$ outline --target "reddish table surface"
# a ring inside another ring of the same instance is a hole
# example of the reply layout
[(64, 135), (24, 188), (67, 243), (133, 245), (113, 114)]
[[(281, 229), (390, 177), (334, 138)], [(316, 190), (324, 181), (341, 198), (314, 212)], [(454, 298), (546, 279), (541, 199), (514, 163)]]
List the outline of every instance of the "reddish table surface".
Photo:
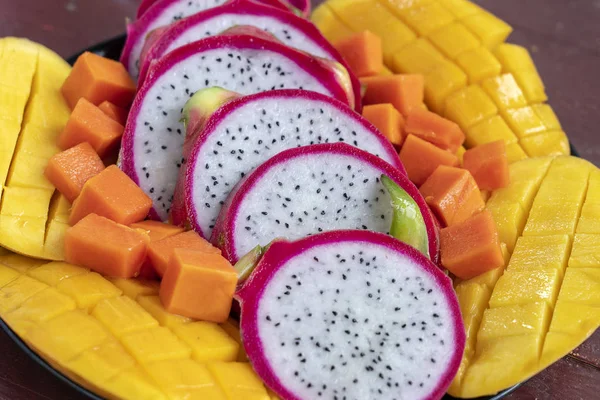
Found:
[[(595, 0), (479, 0), (480, 4), (511, 24), (515, 29), (509, 40), (526, 46), (530, 49), (545, 83), (550, 100), (572, 142), (582, 156), (600, 166), (600, 103), (597, 99), (600, 89), (600, 2)], [(126, 18), (134, 15), (138, 0), (0, 0), (0, 36), (10, 35), (27, 37), (42, 43), (66, 57), (80, 49), (124, 32)], [(594, 336), (571, 354), (527, 382), (507, 398), (511, 400), (540, 399), (600, 399), (600, 331)], [(78, 399), (82, 397), (31, 360), (4, 334), (0, 334), (0, 399), (20, 400), (43, 399)]]

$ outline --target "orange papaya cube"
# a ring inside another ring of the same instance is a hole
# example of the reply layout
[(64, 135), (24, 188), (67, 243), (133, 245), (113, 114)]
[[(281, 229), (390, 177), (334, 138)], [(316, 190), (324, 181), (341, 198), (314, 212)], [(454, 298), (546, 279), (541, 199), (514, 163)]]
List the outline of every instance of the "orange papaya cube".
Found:
[(127, 120), (128, 114), (128, 110), (124, 108), (116, 106), (108, 101), (104, 101), (97, 107), (101, 110), (108, 116), (120, 124), (125, 126)]
[(159, 289), (159, 296), (165, 308), (168, 312), (200, 320), (221, 323), (226, 321), (230, 312), (233, 296), (237, 283), (237, 272), (228, 261), (219, 254), (187, 249), (174, 249), (173, 253)]
[(88, 214), (94, 213), (125, 225), (129, 225), (145, 219), (152, 205), (152, 200), (123, 172), (116, 165), (111, 165), (85, 183), (81, 192), (73, 204), (69, 221), (72, 226)]
[(334, 43), (334, 46), (342, 56), (347, 63), (353, 73), (359, 77), (373, 76), (379, 74), (383, 67), (383, 55), (381, 38), (370, 31), (366, 30), (352, 35)]
[(461, 222), (484, 209), (485, 205), (477, 185), (472, 175), (466, 170), (459, 168), (440, 165), (431, 175), (419, 189), (427, 203), (442, 223), (446, 226), (451, 226)]
[(424, 100), (424, 79), (423, 75), (417, 74), (398, 74), (387, 76), (383, 75), (364, 78), (360, 79), (361, 83), (367, 87), (363, 99), (364, 105), (387, 103), (391, 103), (405, 117), (411, 110), (416, 108), (420, 108)]
[(88, 142), (95, 150), (101, 158), (105, 157), (109, 153), (116, 148), (125, 128), (120, 124), (108, 116), (97, 107), (85, 99), (83, 97), (77, 104), (71, 114), (64, 129), (59, 136), (58, 141), (58, 145), (61, 149), (65, 150), (83, 142)]
[(170, 258), (172, 257), (174, 249), (181, 248), (209, 253), (221, 254), (220, 250), (212, 245), (206, 240), (193, 231), (185, 232), (170, 236), (160, 240), (151, 242), (148, 249), (148, 258), (159, 276), (163, 276), (168, 267)]
[[(185, 228), (177, 226), (157, 221), (148, 220), (129, 225), (131, 228), (143, 230), (148, 234), (151, 242), (157, 241), (176, 234), (183, 232)], [(146, 260), (140, 269), (139, 278), (144, 279), (153, 280), (159, 277), (150, 261), (147, 258)]]
[(137, 276), (139, 270), (145, 259), (149, 237), (144, 233), (95, 214), (89, 214), (75, 225), (67, 230), (65, 234), (65, 258), (67, 262), (89, 268), (103, 275), (121, 278), (131, 278)]
[(363, 108), (363, 116), (370, 122), (393, 144), (399, 146), (403, 143), (403, 133), (404, 119), (400, 113), (394, 108), (392, 104), (387, 103), (383, 104), (368, 105)]
[(458, 166), (459, 162), (456, 155), (446, 150), (440, 148), (414, 135), (409, 134), (406, 139), (402, 148), (399, 154), (400, 159), (404, 165), (409, 178), (415, 185), (419, 186), (423, 184), (426, 180), (436, 169), (439, 165), (454, 166)]
[(129, 107), (132, 102), (136, 92), (136, 86), (123, 65), (119, 62), (105, 58), (89, 52), (86, 52), (79, 56), (70, 73), (61, 88), (61, 92), (67, 103), (72, 109), (82, 97), (86, 99), (95, 105), (100, 105), (103, 101), (108, 101), (117, 106), (125, 108)]
[(407, 134), (412, 134), (452, 153), (456, 153), (465, 140), (465, 135), (457, 124), (432, 112), (421, 109), (410, 111), (408, 115), (405, 126), (405, 130)]
[(495, 224), (490, 212), (485, 210), (458, 224), (444, 228), (440, 232), (440, 248), (442, 265), (456, 276), (462, 279), (470, 279), (493, 269), (505, 266)]
[(66, 150), (56, 154), (49, 160), (44, 173), (46, 177), (67, 199), (71, 203), (77, 198), (85, 183), (91, 178), (99, 173), (105, 168), (103, 162), (89, 143), (85, 142)]
[(508, 186), (510, 182), (509, 165), (506, 150), (506, 143), (502, 140), (482, 144), (466, 151), (463, 157), (463, 167), (471, 172), (480, 189), (490, 191)]

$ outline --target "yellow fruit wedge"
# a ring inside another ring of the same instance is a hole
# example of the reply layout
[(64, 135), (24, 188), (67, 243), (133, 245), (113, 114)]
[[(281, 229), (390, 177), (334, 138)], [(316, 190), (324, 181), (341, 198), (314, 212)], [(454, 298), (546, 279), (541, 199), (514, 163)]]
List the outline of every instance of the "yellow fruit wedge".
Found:
[(0, 40), (0, 122), (0, 246), (28, 256), (53, 260), (63, 260), (64, 236), (69, 206), (60, 195), (53, 196), (55, 189), (44, 176), (44, 171), (50, 157), (59, 152), (56, 142), (69, 117), (70, 111), (60, 93), (60, 87), (72, 69), (61, 57), (45, 47), (24, 39), (8, 37)]
[(159, 283), (132, 279), (115, 279), (111, 281), (84, 268), (62, 262), (46, 262), (6, 252), (0, 255), (0, 317), (35, 351), (53, 366), (72, 380), (104, 397), (132, 400), (186, 399), (221, 400), (244, 399), (268, 400), (277, 398), (267, 390), (248, 362), (236, 361), (243, 348), (238, 342), (240, 334), (236, 321), (232, 321), (222, 325), (189, 319), (166, 313), (156, 295)]
[(456, 290), (467, 331), (467, 347), (459, 373), (448, 391), (455, 397), (470, 398), (493, 394), (525, 380), (566, 355), (592, 334), (600, 325), (600, 230), (593, 218), (600, 202), (600, 170), (585, 160), (567, 156), (554, 157), (533, 158), (517, 162), (510, 166), (511, 183), (508, 187), (494, 191), (486, 205), (495, 218), (501, 241), (507, 245), (507, 261), (505, 270), (494, 271), (495, 279), (486, 281), (485, 287), (489, 294), (481, 288), (484, 275), (465, 281), (457, 282)]
[(510, 164), (528, 157), (570, 154), (569, 142), (550, 106), (544, 103), (547, 99), (543, 83), (527, 49), (517, 45), (504, 43), (513, 30), (507, 23), (467, 0), (328, 0), (314, 10), (312, 20), (329, 40), (335, 41), (354, 32), (369, 30), (382, 39), (385, 66), (394, 73), (417, 73), (425, 75), (425, 103), (429, 109), (458, 123), (466, 135), (466, 148), (497, 140), (505, 140)]

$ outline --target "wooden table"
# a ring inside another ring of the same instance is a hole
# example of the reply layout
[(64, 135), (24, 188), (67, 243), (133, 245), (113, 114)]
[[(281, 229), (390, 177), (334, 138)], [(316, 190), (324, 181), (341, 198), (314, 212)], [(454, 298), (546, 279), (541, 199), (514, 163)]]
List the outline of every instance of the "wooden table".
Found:
[[(595, 0), (478, 0), (482, 5), (513, 25), (515, 29), (510, 41), (525, 45), (530, 49), (545, 83), (550, 100), (571, 140), (582, 156), (600, 166), (600, 103), (596, 96), (600, 95), (600, 2)], [(27, 37), (45, 44), (66, 57), (80, 49), (124, 32), (125, 18), (134, 15), (138, 0), (0, 0), (0, 36), (12, 35)], [(507, 398), (511, 400), (548, 399), (581, 400), (600, 399), (600, 331), (573, 353), (530, 380)], [(45, 399), (81, 399), (80, 395), (56, 379), (21, 352), (4, 333), (0, 333), (0, 399), (20, 400)]]

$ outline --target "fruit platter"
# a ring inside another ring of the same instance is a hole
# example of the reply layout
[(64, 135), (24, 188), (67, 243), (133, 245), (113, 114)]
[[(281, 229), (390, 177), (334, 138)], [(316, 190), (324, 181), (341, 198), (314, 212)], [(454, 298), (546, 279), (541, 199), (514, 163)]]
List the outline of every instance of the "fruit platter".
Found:
[(0, 109), (3, 132), (0, 141), (0, 325), (24, 351), (59, 378), (92, 399), (312, 400), (317, 399), (499, 399), (570, 353), (600, 327), (600, 169), (576, 155), (548, 99), (543, 82), (527, 48), (510, 42), (511, 26), (469, 0), (328, 0), (313, 8), (307, 0), (142, 0), (125, 33), (64, 60), (49, 48), (25, 38), (0, 37)]

